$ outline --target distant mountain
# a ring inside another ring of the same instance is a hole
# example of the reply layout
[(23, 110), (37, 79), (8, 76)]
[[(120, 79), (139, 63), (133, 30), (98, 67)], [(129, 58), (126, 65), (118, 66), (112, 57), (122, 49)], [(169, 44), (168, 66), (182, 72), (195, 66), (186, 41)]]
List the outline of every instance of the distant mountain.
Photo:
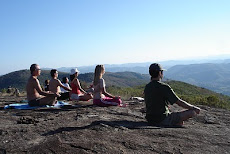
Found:
[[(17, 88), (21, 90), (24, 90), (28, 79), (30, 76), (30, 71), (28, 70), (21, 70), (13, 72), (3, 75), (4, 76), (0, 76), (0, 89), (9, 88), (7, 87), (12, 87)], [(50, 71), (46, 70), (43, 70), (41, 74), (42, 75), (38, 77), (41, 85), (44, 85), (44, 81), (47, 79), (50, 79)], [(59, 77), (60, 79), (65, 76), (70, 76), (66, 73), (59, 72)]]
[[(174, 66), (179, 65), (199, 64), (206, 63), (220, 64), (221, 63), (230, 63), (230, 55), (223, 55), (221, 56), (211, 57), (204, 59), (200, 58), (188, 60), (175, 60), (161, 61), (157, 63), (159, 63), (166, 69), (168, 69)], [(151, 63), (157, 62), (158, 61), (154, 61), (152, 62), (138, 63), (134, 63), (116, 64), (105, 64), (105, 68), (107, 72), (126, 72), (126, 71), (139, 73), (144, 74), (148, 74), (148, 69)], [(80, 72), (83, 73), (87, 73), (94, 72), (95, 66), (97, 65), (92, 65), (90, 66), (83, 66), (77, 67)], [(69, 73), (72, 68), (76, 68), (74, 66), (72, 67), (65, 67), (57, 68), (58, 71), (63, 72)], [(52, 68), (44, 68), (43, 69), (49, 70)]]
[(170, 68), (166, 71), (165, 72), (165, 77), (175, 80), (181, 81), (196, 85), (198, 86), (207, 88), (216, 92), (228, 95), (230, 95), (230, 63), (215, 64), (213, 63), (204, 63), (206, 64), (201, 64), (181, 65), (177, 65)]
[[(120, 72), (114, 73), (109, 72), (105, 73), (104, 78), (106, 81), (106, 85), (109, 86), (128, 87), (141, 85), (146, 83), (150, 80), (148, 75), (143, 75), (138, 73), (130, 72)], [(28, 79), (30, 75), (30, 71), (28, 70), (21, 70), (19, 71), (11, 72), (11, 73), (1, 76), (0, 77), (0, 89), (8, 88), (9, 86), (12, 87), (17, 88), (21, 90), (25, 90), (25, 87)], [(80, 74), (78, 78), (79, 78), (79, 80), (88, 84), (91, 84), (93, 80), (93, 73), (86, 73), (84, 74)], [(48, 70), (43, 70), (40, 76), (38, 77), (41, 85), (44, 85), (44, 81), (51, 78), (50, 75), (50, 71)], [(59, 72), (59, 77), (57, 77), (61, 80), (65, 76), (69, 77), (70, 73)]]
[[(216, 92), (228, 95), (230, 96), (230, 59), (226, 59), (230, 56), (226, 56), (226, 58), (220, 59), (211, 58), (207, 59), (186, 61), (164, 61), (159, 63), (168, 70), (164, 72), (165, 78), (174, 80), (186, 82), (201, 87), (207, 88)], [(148, 68), (151, 63), (126, 63), (128, 64), (123, 64), (105, 65), (106, 73), (104, 77), (108, 86), (114, 85), (123, 86), (132, 86), (140, 84), (149, 81)], [(25, 85), (26, 81), (30, 74), (28, 70), (23, 70), (14, 72), (4, 75), (0, 76), (0, 89), (5, 88), (9, 86), (14, 86), (23, 89)], [(79, 79), (87, 83), (91, 83), (93, 79), (93, 73), (96, 66), (85, 66), (83, 67), (77, 67), (80, 71)], [(63, 67), (58, 69), (60, 79), (64, 76), (69, 76), (70, 69), (75, 67)], [(39, 78), (42, 85), (45, 79), (50, 79), (49, 68), (45, 68), (48, 70), (43, 69), (42, 74)], [(211, 63), (201, 63), (205, 61), (213, 62)], [(140, 76), (134, 76), (135, 73)], [(118, 71), (120, 73), (114, 73)], [(136, 72), (133, 74), (130, 72)], [(140, 75), (144, 73), (146, 75)], [(189, 64), (194, 63), (196, 64)]]
[[(125, 64), (115, 64), (111, 65), (107, 64), (104, 65), (105, 67), (106, 72), (134, 72), (144, 74), (148, 74), (148, 68), (151, 63), (129, 63)], [(89, 73), (94, 72), (96, 65), (91, 65), (93, 66), (85, 66), (77, 67), (81, 74), (82, 73)], [(57, 68), (58, 71), (69, 73), (72, 68), (76, 68), (74, 67), (60, 67), (62, 68)]]

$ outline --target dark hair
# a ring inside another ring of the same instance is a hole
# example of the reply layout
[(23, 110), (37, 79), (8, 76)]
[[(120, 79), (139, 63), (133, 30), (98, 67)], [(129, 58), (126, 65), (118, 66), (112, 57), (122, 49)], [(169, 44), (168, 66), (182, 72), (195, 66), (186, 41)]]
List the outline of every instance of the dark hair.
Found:
[(50, 80), (46, 79), (48, 80), (45, 80), (45, 85), (48, 85)]
[(30, 71), (32, 75), (33, 73), (36, 69), (37, 64), (33, 64), (30, 66)]
[(70, 81), (71, 81), (75, 78), (75, 74), (71, 74), (73, 75), (70, 75)]
[(58, 71), (55, 69), (53, 69), (50, 71), (51, 77), (54, 77), (54, 74)]
[(68, 78), (67, 77), (63, 77), (62, 80), (63, 83), (67, 83), (66, 82)]
[(151, 78), (155, 78), (158, 77), (160, 71), (153, 70), (149, 70), (149, 74), (151, 75)]

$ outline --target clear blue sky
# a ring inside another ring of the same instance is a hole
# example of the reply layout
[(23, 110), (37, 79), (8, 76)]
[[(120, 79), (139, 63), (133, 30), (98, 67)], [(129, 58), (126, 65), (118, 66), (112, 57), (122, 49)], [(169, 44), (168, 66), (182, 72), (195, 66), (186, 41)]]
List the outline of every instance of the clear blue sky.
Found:
[(76, 66), (82, 66), (98, 64), (111, 64), (141, 62), (152, 62), (164, 60), (179, 59), (230, 53), (230, 0), (0, 0), (0, 51), (1, 55), (0, 66), (0, 74), (4, 74), (13, 71), (23, 69), (28, 69), (32, 63), (37, 63), (42, 67), (48, 67), (52, 68)]

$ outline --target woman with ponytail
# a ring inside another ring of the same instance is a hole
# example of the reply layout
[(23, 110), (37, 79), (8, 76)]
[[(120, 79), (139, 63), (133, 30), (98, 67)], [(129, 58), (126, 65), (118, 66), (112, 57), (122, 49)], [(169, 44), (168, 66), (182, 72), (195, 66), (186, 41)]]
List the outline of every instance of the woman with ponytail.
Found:
[(97, 65), (95, 69), (93, 85), (94, 89), (93, 98), (93, 102), (95, 105), (102, 106), (123, 106), (122, 102), (120, 98), (121, 97), (116, 97), (107, 92), (106, 91), (105, 86), (105, 82), (103, 78), (102, 77), (104, 74), (105, 73), (105, 69), (103, 65)]

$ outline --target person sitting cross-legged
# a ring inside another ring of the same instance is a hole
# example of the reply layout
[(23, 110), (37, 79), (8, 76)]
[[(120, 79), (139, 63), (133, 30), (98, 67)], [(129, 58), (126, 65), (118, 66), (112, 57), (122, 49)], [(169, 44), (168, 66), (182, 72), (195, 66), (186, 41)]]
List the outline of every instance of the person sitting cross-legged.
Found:
[[(201, 109), (199, 107), (192, 105), (181, 99), (175, 94), (173, 90), (168, 84), (161, 82), (161, 80), (163, 77), (163, 73), (164, 69), (162, 69), (161, 65), (157, 63), (154, 63), (150, 65), (149, 69), (149, 73), (151, 76), (151, 82), (146, 85), (144, 90), (146, 109), (146, 118), (149, 124), (153, 125), (170, 126), (182, 126), (184, 121), (199, 114)], [(174, 104), (174, 103), (188, 110), (186, 110), (179, 112), (170, 112), (168, 108), (169, 104)]]
[(61, 93), (60, 87), (61, 87), (66, 90), (69, 91), (73, 90), (72, 89), (68, 87), (64, 86), (58, 78), (58, 71), (56, 69), (52, 69), (50, 72), (52, 78), (49, 83), (49, 89), (50, 91), (55, 93), (59, 93), (61, 96), (56, 99), (60, 100), (64, 100), (69, 98), (69, 94), (68, 92), (66, 96), (66, 93)]
[[(58, 97), (58, 100), (65, 100), (70, 98), (70, 91), (63, 89), (65, 88), (60, 87), (61, 93), (60, 92), (61, 96), (62, 97)], [(62, 84), (66, 87), (71, 89), (70, 85), (69, 84), (69, 78), (67, 77), (63, 77), (62, 80)]]
[(118, 95), (118, 97), (114, 96), (106, 91), (105, 84), (105, 80), (104, 82), (103, 76), (105, 72), (105, 70), (104, 65), (97, 65), (95, 69), (93, 85), (94, 90), (93, 95), (93, 104), (104, 107), (109, 106), (125, 106), (127, 105), (123, 104), (121, 99)]
[(77, 77), (78, 77), (79, 72), (77, 68), (73, 69), (71, 69), (71, 76), (70, 74), (71, 85), (72, 91), (70, 93), (70, 98), (71, 100), (80, 101), (87, 101), (93, 98), (92, 94), (90, 93), (88, 93), (82, 88), (80, 83)]
[(54, 105), (56, 101), (56, 97), (58, 97), (60, 96), (59, 93), (56, 93), (44, 91), (42, 90), (41, 86), (37, 77), (41, 74), (41, 70), (39, 65), (37, 64), (32, 64), (30, 67), (31, 76), (29, 78), (27, 82), (26, 88), (28, 104), (31, 106), (39, 106), (50, 105)]

